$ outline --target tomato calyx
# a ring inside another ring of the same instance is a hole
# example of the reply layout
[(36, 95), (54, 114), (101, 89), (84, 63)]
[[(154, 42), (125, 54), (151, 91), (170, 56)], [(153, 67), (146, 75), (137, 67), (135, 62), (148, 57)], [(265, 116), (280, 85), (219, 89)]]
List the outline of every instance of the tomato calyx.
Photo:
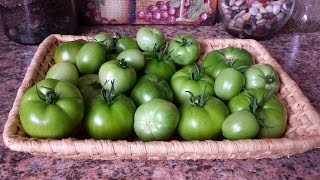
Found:
[(250, 107), (251, 111), (255, 116), (257, 120), (260, 125), (261, 126), (265, 128), (272, 128), (268, 126), (264, 123), (265, 116), (262, 112), (263, 107), (265, 103), (273, 94), (272, 92), (267, 92), (269, 93), (264, 93), (261, 101), (259, 102), (257, 97), (250, 93), (248, 93), (248, 97), (250, 102)]
[(170, 56), (171, 52), (167, 52), (168, 44), (167, 42), (165, 45), (161, 47), (159, 52), (156, 51), (156, 48), (157, 44), (155, 44), (152, 52), (152, 56), (156, 59), (161, 62), (162, 61), (167, 61), (172, 60), (172, 57)]
[(262, 78), (265, 78), (266, 84), (271, 84), (275, 82), (276, 81), (274, 76), (270, 75), (268, 75)]
[(204, 67), (200, 65), (195, 63), (194, 65), (195, 65), (193, 69), (191, 71), (190, 75), (190, 79), (195, 80), (197, 81), (201, 79), (205, 73), (205, 69)]
[(127, 62), (127, 60), (126, 62), (124, 58), (118, 60), (118, 64), (121, 68), (125, 69), (130, 66), (129, 65)]
[(224, 59), (227, 64), (231, 65), (235, 63), (234, 58), (233, 56), (228, 55), (227, 56), (225, 52), (224, 54), (224, 52), (220, 50), (219, 52), (224, 56)]
[[(107, 105), (111, 106), (115, 101), (117, 96), (116, 97), (116, 93), (114, 87), (114, 80), (111, 80), (111, 88), (109, 89), (102, 88), (101, 91), (102, 97), (103, 95), (104, 101), (105, 101)], [(107, 80), (104, 85), (110, 81), (108, 80)]]
[(47, 92), (45, 94), (39, 91), (38, 87), (36, 85), (37, 93), (40, 99), (44, 101), (48, 104), (53, 104), (57, 101), (59, 97), (58, 96), (54, 91), (53, 89), (47, 87), (41, 86), (41, 88), (43, 88), (47, 90)]
[(192, 45), (192, 41), (190, 41), (183, 37), (179, 36), (180, 39), (179, 40), (175, 40), (176, 43), (181, 44), (179, 45), (183, 47)]
[(184, 91), (188, 93), (189, 93), (191, 97), (190, 98), (190, 102), (199, 107), (203, 107), (205, 105), (207, 97), (205, 94), (206, 93), (203, 93), (200, 95), (195, 96), (191, 91)]
[(220, 51), (220, 52), (224, 57), (225, 62), (229, 65), (228, 66), (237, 70), (242, 73), (243, 73), (250, 67), (246, 66), (243, 65), (238, 67), (236, 65), (237, 63), (241, 63), (241, 61), (240, 61), (232, 55), (228, 55), (225, 53)]

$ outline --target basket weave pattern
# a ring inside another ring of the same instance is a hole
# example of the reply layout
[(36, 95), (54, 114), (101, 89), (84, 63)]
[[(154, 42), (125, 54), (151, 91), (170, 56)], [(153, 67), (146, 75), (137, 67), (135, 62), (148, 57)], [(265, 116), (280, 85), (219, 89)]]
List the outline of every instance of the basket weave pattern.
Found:
[(43, 139), (34, 139), (27, 136), (21, 125), (19, 117), (19, 106), (23, 93), (37, 82), (45, 77), (47, 71), (54, 62), (52, 58), (56, 47), (63, 41), (69, 41), (77, 39), (84, 39), (88, 41), (89, 37), (81, 36), (51, 35), (41, 43), (28, 69), (24, 79), (20, 87), (4, 128), (3, 137), (5, 143), (11, 150), (27, 152), (34, 154), (45, 155), (57, 157), (101, 159), (233, 159), (231, 158), (240, 159), (251, 158), (255, 159), (268, 158), (276, 158), (305, 152), (312, 149), (320, 147), (320, 115), (311, 104), (298, 86), (288, 75), (264, 47), (255, 40), (227, 39), (199, 39), (202, 51), (200, 59), (207, 53), (214, 49), (219, 49), (230, 46), (239, 47), (244, 48), (253, 54), (256, 63), (267, 63), (273, 66), (277, 70), (282, 84), (277, 95), (287, 107), (288, 113), (288, 126), (283, 138), (275, 139), (253, 139), (233, 141), (224, 140), (220, 141), (206, 140), (208, 141), (177, 141), (179, 140), (144, 142), (136, 140), (130, 141), (123, 140), (119, 141), (99, 140), (87, 139), (83, 140), (72, 138), (59, 140)]

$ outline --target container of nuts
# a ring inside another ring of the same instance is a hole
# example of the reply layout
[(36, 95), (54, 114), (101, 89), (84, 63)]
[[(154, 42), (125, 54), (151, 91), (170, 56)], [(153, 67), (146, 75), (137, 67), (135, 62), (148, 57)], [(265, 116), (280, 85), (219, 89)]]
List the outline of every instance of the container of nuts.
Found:
[(219, 8), (219, 14), (221, 19), (224, 24), (226, 31), (232, 35), (239, 38), (250, 38), (258, 40), (269, 39), (286, 24), (293, 12), (295, 4), (295, 0), (219, 0), (218, 4)]

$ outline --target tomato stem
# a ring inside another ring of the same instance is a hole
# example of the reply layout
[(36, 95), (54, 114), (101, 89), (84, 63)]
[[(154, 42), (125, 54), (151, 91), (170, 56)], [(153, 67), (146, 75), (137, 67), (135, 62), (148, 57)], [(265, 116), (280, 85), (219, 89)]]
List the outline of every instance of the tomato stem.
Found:
[(127, 62), (127, 60), (126, 62), (124, 58), (118, 60), (118, 64), (121, 68), (125, 69), (129, 66)]
[(168, 43), (167, 43), (163, 46), (162, 46), (157, 56), (158, 61), (166, 61), (171, 59), (171, 55), (170, 57), (171, 52), (167, 53)]
[(171, 54), (173, 50), (171, 52), (167, 52), (168, 44), (167, 42), (166, 44), (161, 47), (159, 51), (160, 52), (157, 52), (156, 47), (157, 44), (155, 44), (155, 45), (152, 52), (152, 57), (156, 59), (156, 60), (160, 62), (163, 61), (167, 61), (172, 60), (172, 57), (169, 55)]
[[(102, 97), (103, 95), (104, 100), (109, 106), (112, 105), (116, 98), (116, 95), (114, 87), (114, 80), (112, 80), (111, 83), (111, 88), (109, 89), (102, 88), (101, 91)], [(108, 83), (109, 81), (110, 80), (106, 80), (106, 83), (105, 81), (104, 85)]]
[(58, 96), (54, 91), (53, 89), (47, 87), (41, 86), (41, 88), (43, 88), (47, 90), (48, 90), (45, 94), (40, 91), (39, 90), (37, 86), (36, 85), (37, 93), (40, 99), (44, 101), (48, 104), (53, 104), (58, 100)]
[(230, 64), (230, 67), (233, 67), (236, 62), (235, 60), (234, 62), (234, 57), (232, 56), (226, 56), (225, 54), (225, 62), (226, 60), (227, 64)]
[(272, 76), (270, 75), (269, 75), (265, 76), (266, 85), (267, 84), (271, 84), (275, 82), (275, 78)]
[(261, 126), (265, 128), (268, 127), (264, 122), (265, 117), (263, 111), (263, 107), (265, 103), (273, 94), (272, 92), (267, 92), (269, 93), (264, 93), (261, 101), (259, 102), (257, 97), (250, 93), (248, 93), (248, 97), (250, 102), (250, 108), (252, 112), (255, 116), (257, 120), (260, 125)]
[(202, 66), (196, 63), (195, 62), (194, 67), (191, 72), (190, 74), (190, 78), (193, 80), (196, 80), (197, 81), (201, 79), (205, 73), (205, 68)]
[(191, 91), (184, 91), (190, 94), (191, 95), (190, 100), (192, 103), (199, 107), (203, 107), (205, 105), (206, 99), (205, 93), (203, 93), (200, 95), (195, 96)]

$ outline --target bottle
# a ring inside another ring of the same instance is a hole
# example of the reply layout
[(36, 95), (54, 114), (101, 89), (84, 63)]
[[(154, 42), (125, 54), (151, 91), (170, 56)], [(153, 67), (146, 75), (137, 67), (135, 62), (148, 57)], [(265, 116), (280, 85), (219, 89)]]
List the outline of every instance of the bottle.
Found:
[(1, 12), (1, 16), (3, 28), (6, 35), (10, 40), (20, 43), (27, 44), (37, 44), (41, 42), (48, 36), (55, 33), (58, 34), (74, 34), (78, 26), (77, 0), (23, 0), (25, 1), (17, 0), (2, 0), (0, 5)]
[(319, 0), (298, 0), (293, 13), (288, 23), (289, 28), (294, 31), (301, 32), (311, 32), (320, 31), (320, 5)]

